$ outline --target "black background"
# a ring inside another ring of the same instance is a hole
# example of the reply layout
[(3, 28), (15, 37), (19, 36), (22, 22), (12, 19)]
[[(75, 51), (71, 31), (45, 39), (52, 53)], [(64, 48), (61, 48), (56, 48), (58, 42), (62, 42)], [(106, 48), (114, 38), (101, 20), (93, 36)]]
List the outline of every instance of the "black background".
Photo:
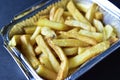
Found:
[[(113, 53), (106, 58), (100, 62), (90, 70), (84, 74), (84, 75), (79, 78), (79, 80), (120, 80), (120, 48), (118, 49)], [(2, 45), (3, 45), (3, 42), (1, 36), (0, 38), (0, 80), (26, 80), (26, 79), (21, 70), (19, 69), (17, 65), (12, 58), (8, 52), (4, 49)], [(11, 21), (14, 16), (15, 15), (20, 12), (34, 4), (40, 0), (0, 0), (0, 29), (5, 25), (9, 23)], [(111, 1), (116, 5), (119, 7), (120, 7), (120, 0), (109, 0)]]

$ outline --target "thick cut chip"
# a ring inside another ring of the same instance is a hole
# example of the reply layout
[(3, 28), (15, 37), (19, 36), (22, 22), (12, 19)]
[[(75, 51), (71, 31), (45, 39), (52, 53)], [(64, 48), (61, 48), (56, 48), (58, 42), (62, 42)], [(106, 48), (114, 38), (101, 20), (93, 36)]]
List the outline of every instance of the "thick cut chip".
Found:
[(113, 32), (113, 29), (111, 25), (106, 25), (105, 27), (105, 31), (106, 35), (105, 33), (106, 39), (109, 39), (111, 36)]
[(88, 49), (81, 54), (76, 55), (76, 56), (69, 59), (69, 67), (70, 69), (73, 68), (77, 67), (85, 62), (95, 56), (99, 54), (104, 51), (110, 47), (110, 42), (109, 41), (105, 41), (100, 43), (99, 43), (96, 45)]
[(86, 24), (77, 20), (66, 20), (65, 23), (66, 25), (75, 27), (79, 27), (83, 29), (91, 31), (89, 30), (91, 30), (91, 26), (92, 28), (93, 26)]
[(37, 73), (42, 77), (49, 80), (56, 80), (56, 77), (57, 75), (54, 71), (50, 70), (44, 66), (43, 65), (39, 65), (37, 69), (36, 70)]
[(14, 35), (10, 41), (9, 42), (9, 46), (15, 47), (16, 46), (19, 44), (20, 44), (20, 36), (22, 35)]
[(36, 55), (40, 55), (42, 52), (39, 46), (37, 46), (34, 51), (35, 51)]
[(24, 55), (28, 60), (35, 70), (40, 64), (39, 61), (36, 57), (34, 52), (33, 47), (30, 42), (30, 36), (28, 35), (22, 35), (21, 38), (21, 50)]
[(41, 30), (41, 34), (47, 37), (49, 37), (53, 38), (57, 36), (54, 30), (53, 30), (48, 27), (42, 27)]
[(52, 66), (56, 73), (57, 72), (59, 71), (59, 65), (60, 67), (59, 63), (56, 58), (53, 54), (51, 50), (49, 48), (41, 35), (39, 35), (36, 37), (36, 41), (38, 45), (41, 49), (41, 50), (44, 54), (48, 55), (49, 61), (50, 61)]
[(36, 28), (37, 27), (25, 27), (24, 30), (26, 34), (30, 34), (34, 33), (34, 32)]
[(97, 5), (98, 4), (93, 3), (90, 8), (90, 10), (89, 8), (85, 16), (89, 21), (90, 22), (92, 23), (93, 21), (94, 16), (96, 11)]
[(49, 20), (53, 21), (54, 17), (57, 7), (55, 6), (54, 5), (50, 11)]
[(54, 39), (52, 40), (55, 45), (62, 47), (76, 47), (74, 46), (78, 47), (80, 46), (83, 47), (90, 45), (88, 44), (76, 39)]
[(47, 68), (54, 71), (52, 66), (47, 55), (43, 53), (39, 56), (39, 59), (40, 63), (46, 67)]
[(78, 48), (76, 47), (71, 47), (69, 48), (63, 48), (63, 50), (65, 54), (65, 55), (69, 56), (77, 54)]
[(84, 36), (80, 34), (78, 33), (80, 32), (71, 32), (73, 33), (69, 32), (63, 32), (60, 34), (62, 34), (70, 38), (74, 38), (79, 40), (85, 43), (87, 43), (91, 45), (96, 45), (97, 43), (95, 39), (85, 36)]
[(99, 20), (103, 20), (103, 13), (99, 11), (98, 10), (95, 14), (95, 19)]
[(100, 21), (96, 19), (95, 20), (94, 18), (93, 23), (97, 30), (97, 32), (103, 32), (103, 23)]
[(51, 40), (52, 39), (48, 39), (48, 43), (56, 53), (61, 61), (60, 69), (59, 70), (58, 75), (56, 79), (57, 80), (62, 80), (66, 78), (68, 74), (68, 60), (62, 49), (63, 48), (59, 48), (61, 47), (55, 45)]
[(88, 10), (90, 6), (86, 4), (80, 3), (78, 3), (76, 4), (78, 9), (83, 12), (86, 13)]
[(94, 39), (98, 42), (101, 42), (103, 39), (103, 34), (98, 32), (92, 32), (85, 30), (81, 30), (78, 32), (82, 35), (90, 37)]
[(41, 31), (41, 27), (38, 26), (32, 35), (30, 39), (31, 44), (34, 45), (35, 43), (35, 38), (38, 36)]
[(64, 10), (63, 8), (58, 8), (55, 13), (54, 16), (53, 21), (60, 22), (60, 20), (63, 14)]
[(51, 21), (47, 19), (39, 19), (37, 23), (38, 27), (39, 26), (45, 27), (44, 26), (51, 28), (55, 30), (65, 30), (69, 28), (65, 25), (65, 24), (52, 21)]

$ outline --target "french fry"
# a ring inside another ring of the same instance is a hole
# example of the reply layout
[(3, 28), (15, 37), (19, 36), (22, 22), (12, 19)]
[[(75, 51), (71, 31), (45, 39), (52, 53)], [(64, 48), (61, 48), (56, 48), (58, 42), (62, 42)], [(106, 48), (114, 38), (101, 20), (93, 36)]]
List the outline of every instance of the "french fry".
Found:
[(96, 12), (95, 13), (95, 19), (99, 20), (103, 20), (103, 13), (99, 11), (98, 11)]
[(103, 32), (103, 23), (100, 21), (96, 19), (95, 20), (94, 18), (93, 23), (97, 30), (97, 32)]
[(49, 20), (53, 21), (54, 20), (54, 16), (57, 9), (56, 5), (55, 7), (54, 5), (50, 11)]
[(27, 27), (23, 28), (26, 34), (33, 34), (36, 28), (37, 27)]
[(113, 29), (111, 25), (107, 25), (103, 28), (105, 28), (105, 33), (107, 33), (103, 36), (106, 36), (106, 39), (109, 39), (111, 36), (113, 32)]
[(39, 65), (37, 69), (36, 70), (37, 73), (42, 77), (49, 80), (56, 80), (56, 77), (57, 75), (54, 71), (50, 70), (42, 65)]
[(36, 41), (38, 45), (41, 49), (41, 50), (44, 54), (48, 55), (48, 57), (53, 68), (55, 72), (58, 72), (59, 70), (60, 64), (59, 63), (49, 48), (45, 42), (42, 36), (40, 35), (39, 35), (36, 37)]
[(90, 31), (91, 30), (91, 26), (92, 28), (93, 26), (86, 24), (76, 20), (67, 20), (66, 19), (65, 24), (69, 26), (79, 27), (86, 30)]
[[(70, 38), (65, 35), (61, 33), (64, 31), (61, 31), (57, 33), (61, 34), (56, 37), (59, 39), (67, 39)], [(79, 28), (72, 28), (74, 29), (70, 29), (68, 32), (72, 33), (77, 32), (81, 29)]]
[(95, 56), (99, 54), (104, 51), (110, 47), (110, 45), (109, 41), (106, 41), (99, 43), (96, 45), (88, 49), (84, 52), (81, 54), (76, 55), (76, 56), (69, 59), (69, 67), (70, 69), (73, 68), (77, 67), (85, 62)]
[(85, 43), (92, 45), (96, 45), (97, 43), (95, 39), (90, 38), (86, 36), (81, 35), (77, 32), (72, 33), (68, 32), (64, 32), (61, 34), (65, 35), (70, 38), (74, 38), (79, 40)]
[(37, 23), (38, 27), (39, 26), (45, 27), (44, 26), (51, 28), (55, 30), (65, 30), (69, 28), (65, 25), (65, 24), (52, 21), (46, 20), (48, 19), (39, 19)]
[(38, 45), (35, 49), (35, 51), (36, 55), (40, 55), (42, 52), (39, 46)]
[(55, 45), (62, 47), (80, 47), (78, 46), (84, 47), (90, 45), (88, 44), (76, 39), (54, 39), (52, 40)]
[(68, 73), (68, 60), (62, 49), (58, 46), (54, 45), (54, 44), (51, 40), (51, 39), (46, 40), (48, 41), (48, 43), (56, 53), (60, 59), (61, 61), (60, 69), (59, 70), (58, 75), (56, 79), (57, 80), (62, 80), (66, 78)]
[(69, 48), (63, 48), (63, 50), (65, 54), (65, 55), (69, 56), (74, 55), (76, 55), (78, 51), (78, 48), (76, 47), (71, 47)]
[(60, 22), (60, 20), (63, 14), (64, 10), (63, 8), (58, 8), (55, 13), (54, 16), (53, 21)]
[(9, 46), (10, 46), (14, 47), (20, 44), (20, 36), (22, 35), (14, 35), (10, 41), (9, 42)]
[(42, 27), (41, 30), (41, 34), (47, 37), (49, 37), (53, 38), (57, 36), (54, 30), (53, 30), (48, 27)]
[(90, 6), (86, 4), (81, 3), (77, 3), (76, 5), (79, 10), (85, 13), (87, 12)]
[(52, 66), (47, 55), (43, 53), (39, 56), (39, 59), (40, 63), (46, 67), (47, 68), (53, 71), (54, 71)]
[(80, 13), (78, 9), (76, 7), (72, 1), (72, 0), (68, 2), (67, 7), (68, 11), (72, 14), (73, 18), (77, 20), (87, 24), (90, 25), (92, 25), (88, 22), (90, 21), (86, 21), (88, 20), (81, 14), (83, 13)]
[(90, 37), (94, 39), (98, 42), (101, 42), (103, 39), (103, 34), (98, 32), (92, 32), (85, 30), (81, 30), (80, 29), (79, 34)]
[(109, 40), (110, 43), (112, 44), (117, 41), (118, 41), (118, 38), (113, 34), (115, 33), (113, 33)]
[(37, 68), (40, 64), (38, 59), (36, 57), (32, 46), (30, 42), (30, 36), (28, 35), (22, 35), (20, 39), (21, 39), (21, 50), (24, 55), (28, 60), (35, 70), (36, 68), (37, 70)]
[(91, 24), (93, 21), (94, 16), (96, 11), (97, 5), (98, 4), (93, 3), (90, 8), (90, 10), (89, 8), (85, 16), (87, 19), (87, 21), (88, 19)]
[(41, 31), (41, 27), (38, 26), (32, 35), (30, 39), (31, 44), (34, 45), (35, 43), (35, 39), (37, 36), (37, 34), (38, 36)]

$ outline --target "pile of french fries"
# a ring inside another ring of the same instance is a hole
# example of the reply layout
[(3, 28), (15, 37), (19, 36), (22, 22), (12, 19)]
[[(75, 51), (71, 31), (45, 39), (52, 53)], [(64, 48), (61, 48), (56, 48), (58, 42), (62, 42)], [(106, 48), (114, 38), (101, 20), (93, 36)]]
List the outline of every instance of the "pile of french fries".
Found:
[(104, 16), (102, 12), (99, 11), (99, 7), (98, 5), (94, 3), (89, 7), (86, 5), (81, 4), (83, 3), (74, 3), (74, 1), (70, 0), (67, 4), (65, 9), (61, 7), (53, 6), (50, 11), (48, 15), (42, 15), (40, 19), (36, 22), (34, 27), (24, 27), (23, 29), (25, 33), (21, 35), (14, 35), (11, 39), (9, 43), (9, 45), (13, 47), (17, 47), (29, 61), (31, 65), (38, 74), (45, 79), (52, 80), (62, 80), (64, 79), (75, 71), (76, 69), (87, 61), (96, 56), (102, 52), (108, 49), (110, 46), (112, 44), (118, 40), (117, 35), (112, 25), (107, 24), (106, 26), (103, 22), (103, 20)]

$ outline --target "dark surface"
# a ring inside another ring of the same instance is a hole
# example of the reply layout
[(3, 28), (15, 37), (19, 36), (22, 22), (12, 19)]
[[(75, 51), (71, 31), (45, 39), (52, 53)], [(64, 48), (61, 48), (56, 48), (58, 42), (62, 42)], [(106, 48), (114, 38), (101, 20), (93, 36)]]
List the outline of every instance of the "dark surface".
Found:
[[(90, 70), (81, 77), (80, 76), (79, 80), (120, 80), (120, 49), (117, 50), (106, 58), (100, 62)], [(0, 38), (0, 80), (26, 80), (26, 79), (22, 72), (18, 67), (17, 65), (12, 58), (8, 52), (4, 49), (2, 45), (3, 45), (1, 37)], [(0, 29), (5, 25), (9, 23), (12, 19), (14, 15), (20, 12), (28, 7), (32, 5), (38, 1), (40, 0), (0, 0)], [(111, 1), (118, 6), (120, 6), (120, 0), (109, 0)]]

